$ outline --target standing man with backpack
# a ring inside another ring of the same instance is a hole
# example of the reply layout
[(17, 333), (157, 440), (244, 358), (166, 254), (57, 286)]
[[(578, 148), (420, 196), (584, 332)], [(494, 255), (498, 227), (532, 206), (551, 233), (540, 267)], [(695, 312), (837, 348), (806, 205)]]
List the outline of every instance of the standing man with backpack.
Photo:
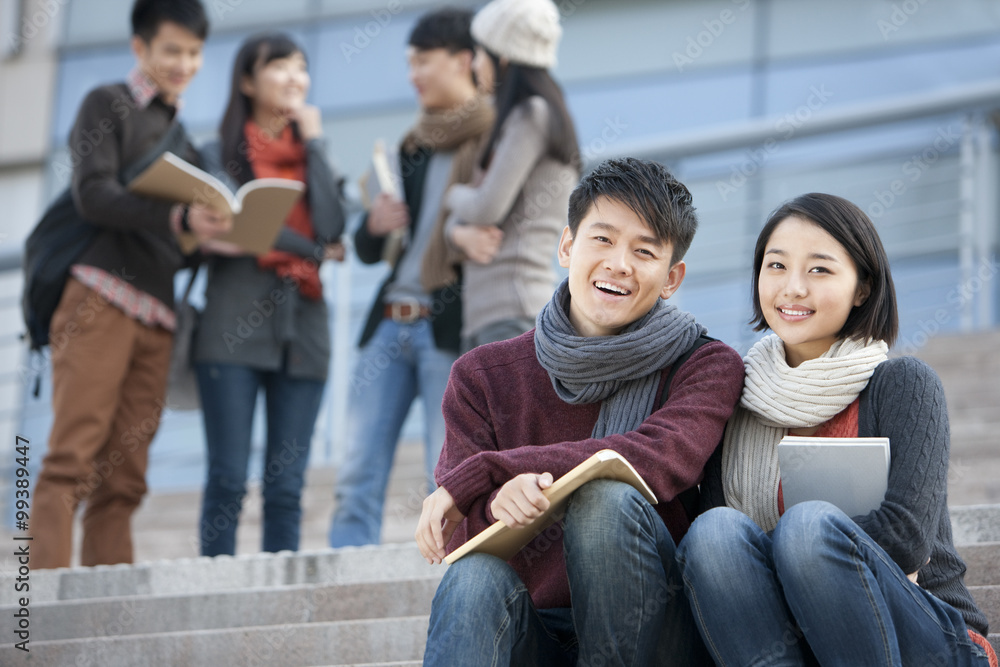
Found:
[(174, 324), (173, 277), (184, 261), (175, 235), (190, 230), (201, 242), (222, 235), (230, 229), (232, 220), (199, 206), (188, 207), (133, 195), (126, 188), (124, 174), (169, 149), (190, 160), (197, 159), (176, 120), (179, 98), (201, 66), (208, 21), (200, 0), (136, 0), (132, 12), (132, 48), (138, 62), (124, 82), (95, 88), (83, 101), (69, 139), (74, 165), (71, 190), (77, 213), (96, 228), (91, 241), (74, 262), (50, 324), (54, 419), (48, 449), (34, 493), (32, 520), (32, 567), (39, 568), (69, 567), (72, 554), (72, 526), (77, 507), (85, 500), (81, 565), (132, 563), (131, 517), (146, 492), (145, 476), (149, 447), (163, 411)]

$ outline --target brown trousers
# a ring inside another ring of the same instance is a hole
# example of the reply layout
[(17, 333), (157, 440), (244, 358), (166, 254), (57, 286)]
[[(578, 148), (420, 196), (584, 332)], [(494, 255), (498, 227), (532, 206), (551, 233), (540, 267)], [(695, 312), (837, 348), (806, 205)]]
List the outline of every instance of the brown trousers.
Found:
[(173, 334), (163, 329), (144, 326), (71, 277), (50, 326), (53, 389), (52, 406), (54, 419), (46, 454), (33, 497), (30, 526), (33, 537), (31, 565), (36, 569), (71, 566), (73, 517), (80, 503), (85, 502), (80, 563), (85, 566), (133, 562), (131, 517), (147, 490), (145, 479), (149, 446), (157, 430), (164, 405)]

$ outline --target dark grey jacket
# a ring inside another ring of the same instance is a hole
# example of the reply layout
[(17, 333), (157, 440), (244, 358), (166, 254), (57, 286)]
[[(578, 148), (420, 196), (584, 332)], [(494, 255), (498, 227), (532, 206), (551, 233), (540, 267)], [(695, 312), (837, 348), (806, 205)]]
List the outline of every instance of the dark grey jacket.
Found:
[[(461, 267), (457, 267), (459, 278), (458, 282), (436, 290), (430, 295), (432, 303), (430, 323), (437, 349), (458, 353), (460, 349), (460, 335), (462, 322)], [(401, 146), (399, 155), (404, 196), (412, 225), (408, 228), (411, 238), (414, 233), (423, 201), (425, 178), (432, 151), (426, 148), (418, 148), (414, 153), (407, 153)], [(367, 213), (361, 220), (354, 237), (355, 250), (359, 259), (367, 265), (381, 262), (386, 237), (372, 235), (367, 229)], [(395, 279), (399, 263), (397, 262), (381, 286), (370, 310), (359, 341), (359, 347), (364, 347), (374, 334), (379, 324), (384, 318), (386, 292)], [(408, 246), (404, 246), (403, 255), (407, 252)]]
[[(327, 308), (324, 300), (314, 301), (302, 297), (293, 282), (281, 279), (272, 271), (259, 269), (255, 257), (232, 257), (210, 256), (208, 260), (208, 278), (205, 307), (195, 339), (194, 358), (196, 362), (239, 364), (262, 370), (280, 370), (286, 362), (285, 370), (293, 377), (326, 380), (330, 355), (330, 337)], [(344, 228), (345, 216), (342, 199), (342, 179), (335, 174), (327, 161), (322, 140), (316, 139), (307, 143), (307, 198), (316, 238), (309, 240), (286, 228), (282, 229), (274, 248), (322, 261), (324, 244), (339, 241)], [(232, 183), (221, 167), (219, 142), (211, 142), (202, 149), (202, 159), (206, 170), (228, 183)]]

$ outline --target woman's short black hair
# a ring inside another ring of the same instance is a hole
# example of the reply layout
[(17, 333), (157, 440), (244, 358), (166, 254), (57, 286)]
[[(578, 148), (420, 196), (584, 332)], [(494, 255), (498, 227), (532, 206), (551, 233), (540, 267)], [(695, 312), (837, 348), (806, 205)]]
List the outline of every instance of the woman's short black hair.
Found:
[(203, 4), (198, 0), (136, 0), (133, 6), (131, 17), (132, 33), (148, 43), (155, 37), (162, 23), (170, 21), (185, 28), (202, 40), (206, 40), (209, 29), (209, 22)]
[[(252, 77), (255, 72), (272, 61), (285, 58), (300, 52), (305, 58), (305, 53), (301, 46), (288, 34), (277, 32), (253, 35), (243, 42), (235, 58), (232, 72), (230, 96), (220, 126), (221, 152), (222, 162), (228, 174), (239, 184), (244, 184), (255, 177), (247, 155), (247, 145), (244, 130), (246, 122), (253, 114), (252, 101), (242, 90), (241, 83), (244, 77)], [(293, 131), (297, 132), (297, 128), (293, 122)]]
[(768, 328), (759, 299), (758, 281), (767, 244), (775, 228), (788, 217), (797, 217), (812, 222), (831, 235), (845, 250), (854, 262), (860, 282), (868, 286), (869, 294), (863, 304), (853, 307), (838, 337), (862, 340), (881, 340), (892, 346), (898, 334), (898, 316), (896, 296), (888, 259), (880, 238), (870, 218), (857, 206), (844, 198), (824, 193), (808, 193), (786, 202), (772, 212), (758, 237), (754, 253), (751, 292), (752, 290), (753, 317), (750, 322), (756, 332)]

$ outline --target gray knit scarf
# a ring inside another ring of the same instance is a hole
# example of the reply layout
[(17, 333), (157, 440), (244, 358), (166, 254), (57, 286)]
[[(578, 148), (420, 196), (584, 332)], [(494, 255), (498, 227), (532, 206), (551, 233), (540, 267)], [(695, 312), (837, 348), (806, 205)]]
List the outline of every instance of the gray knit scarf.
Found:
[(662, 370), (683, 355), (706, 329), (697, 323), (693, 316), (659, 299), (649, 312), (617, 335), (592, 337), (579, 336), (570, 321), (568, 280), (564, 280), (537, 317), (534, 339), (537, 359), (550, 376), (557, 395), (569, 404), (585, 404), (602, 401), (600, 412), (592, 433), (594, 438), (636, 430), (652, 412)]

